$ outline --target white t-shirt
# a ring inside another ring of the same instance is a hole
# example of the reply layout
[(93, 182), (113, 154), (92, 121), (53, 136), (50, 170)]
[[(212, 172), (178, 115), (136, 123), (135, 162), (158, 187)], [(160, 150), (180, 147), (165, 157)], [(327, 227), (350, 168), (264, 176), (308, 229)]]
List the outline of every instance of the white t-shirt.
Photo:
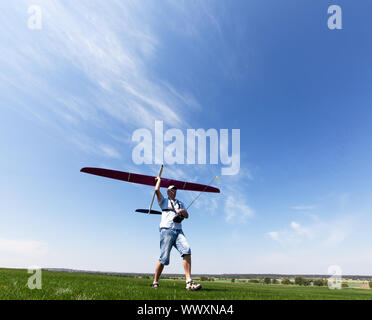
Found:
[[(161, 200), (159, 203), (159, 205), (162, 211), (162, 215), (160, 224), (160, 228), (165, 228), (182, 229), (182, 222), (180, 223), (173, 222), (173, 218), (177, 215), (176, 214), (173, 210), (173, 208), (171, 202), (172, 200), (169, 198), (164, 198), (162, 194)], [(175, 210), (184, 209), (184, 204), (180, 201), (176, 199), (173, 201), (173, 205)]]

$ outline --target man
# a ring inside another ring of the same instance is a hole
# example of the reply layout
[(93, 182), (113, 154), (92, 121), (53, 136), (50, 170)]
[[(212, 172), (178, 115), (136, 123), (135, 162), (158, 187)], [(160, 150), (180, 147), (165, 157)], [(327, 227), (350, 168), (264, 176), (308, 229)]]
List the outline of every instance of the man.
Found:
[(159, 286), (159, 279), (165, 265), (169, 265), (170, 253), (173, 246), (179, 251), (183, 260), (183, 264), (185, 272), (186, 282), (186, 290), (197, 290), (201, 289), (201, 285), (192, 281), (191, 276), (191, 250), (182, 230), (182, 221), (184, 218), (188, 219), (189, 215), (182, 202), (177, 200), (176, 197), (177, 188), (172, 185), (168, 187), (167, 193), (168, 197), (167, 199), (163, 197), (160, 191), (160, 186), (161, 180), (159, 176), (156, 179), (155, 191), (159, 205), (162, 211), (162, 214), (160, 226), (160, 244), (161, 252), (159, 260), (156, 266), (154, 280), (152, 287), (157, 289)]

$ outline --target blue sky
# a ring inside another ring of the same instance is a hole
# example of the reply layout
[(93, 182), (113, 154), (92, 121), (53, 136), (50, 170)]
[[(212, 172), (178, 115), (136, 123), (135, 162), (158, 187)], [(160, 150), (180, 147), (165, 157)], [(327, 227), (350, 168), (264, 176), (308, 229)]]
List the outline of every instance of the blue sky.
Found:
[[(158, 165), (134, 165), (131, 156), (134, 145), (131, 141), (133, 131), (139, 128), (153, 129), (155, 120), (163, 120), (166, 128), (240, 129), (241, 168), (238, 176), (221, 176), (217, 184), (221, 191), (219, 195), (203, 195), (190, 210), (190, 219), (184, 222), (184, 231), (192, 247), (194, 273), (327, 273), (329, 265), (339, 265), (345, 274), (372, 274), (371, 225), (372, 157), (371, 109), (372, 55), (370, 14), (372, 6), (368, 1), (296, 1), (292, 0), (212, 1), (49, 1), (32, 1), (1, 2), (0, 61), (0, 137), (2, 177), (0, 181), (0, 266), (25, 267), (34, 265), (107, 271), (152, 272), (159, 255), (158, 217), (134, 214), (134, 209), (147, 207), (151, 199), (152, 188), (86, 175), (79, 172), (81, 167), (94, 166), (155, 175)], [(176, 165), (165, 167), (163, 176), (205, 183), (220, 172), (220, 165)], [(331, 30), (327, 28), (328, 5), (339, 4), (343, 11), (343, 30)], [(38, 4), (42, 10), (42, 30), (32, 30), (27, 27), (29, 5)], [(181, 260), (174, 250), (167, 272), (182, 272)], [(196, 195), (179, 191), (178, 198), (187, 203)]]

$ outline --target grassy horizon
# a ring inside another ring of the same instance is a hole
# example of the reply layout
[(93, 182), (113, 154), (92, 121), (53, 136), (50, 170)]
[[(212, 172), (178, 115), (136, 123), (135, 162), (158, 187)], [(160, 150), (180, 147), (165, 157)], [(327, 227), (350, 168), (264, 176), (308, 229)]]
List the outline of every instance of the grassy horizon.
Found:
[(189, 292), (185, 290), (185, 281), (165, 279), (160, 282), (160, 288), (154, 289), (150, 287), (152, 279), (147, 279), (121, 276), (48, 271), (42, 271), (42, 289), (30, 290), (27, 285), (28, 278), (32, 275), (21, 269), (0, 269), (0, 300), (21, 300), (25, 299), (38, 300), (42, 299), (49, 300), (112, 300), (176, 300), (180, 299), (191, 300), (305, 300), (372, 300), (372, 290), (345, 288), (338, 290), (331, 290), (326, 287), (307, 287), (292, 285), (270, 285), (234, 282), (201, 281), (203, 289), (196, 292)]

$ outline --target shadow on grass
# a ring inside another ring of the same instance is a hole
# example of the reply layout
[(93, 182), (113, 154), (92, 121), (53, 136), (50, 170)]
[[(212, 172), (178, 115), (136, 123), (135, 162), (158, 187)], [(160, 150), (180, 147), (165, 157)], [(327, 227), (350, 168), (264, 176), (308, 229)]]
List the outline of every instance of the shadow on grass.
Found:
[(208, 288), (202, 287), (200, 291), (205, 292), (225, 292), (229, 291), (228, 289), (220, 288)]
[[(193, 291), (187, 291), (183, 285), (178, 284), (174, 285), (168, 282), (169, 283), (163, 283), (159, 282), (159, 288), (151, 288), (152, 283), (144, 284), (140, 286), (143, 288), (150, 289), (155, 291), (160, 290), (158, 291), (167, 290), (175, 290), (180, 291), (191, 292)], [(203, 284), (201, 290), (197, 290), (197, 292), (206, 292), (210, 293), (215, 292), (221, 292), (219, 293), (225, 292), (232, 291), (227, 288), (211, 288), (204, 285)]]

